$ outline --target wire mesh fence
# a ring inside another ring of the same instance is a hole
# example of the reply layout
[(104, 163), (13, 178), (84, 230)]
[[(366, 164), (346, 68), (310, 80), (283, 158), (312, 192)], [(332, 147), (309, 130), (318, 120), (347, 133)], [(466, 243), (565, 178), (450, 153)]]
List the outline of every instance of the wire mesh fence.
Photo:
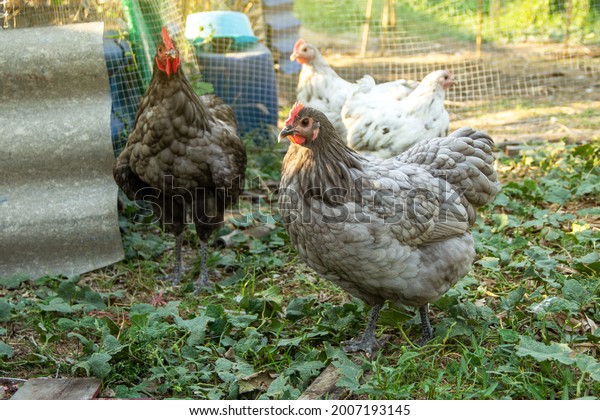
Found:
[[(152, 59), (162, 25), (166, 25), (179, 46), (186, 64), (185, 70), (199, 91), (213, 90), (234, 107), (243, 133), (256, 132), (262, 137), (269, 137), (269, 126), (276, 124), (278, 108), (293, 104), (300, 66), (288, 60), (293, 44), (300, 37), (318, 47), (328, 63), (345, 79), (354, 81), (370, 73), (378, 83), (401, 78), (419, 80), (431, 71), (443, 68), (451, 70), (459, 81), (446, 95), (449, 108), (465, 106), (483, 111), (493, 110), (501, 101), (522, 98), (551, 97), (567, 87), (572, 92), (599, 89), (600, 51), (598, 35), (600, 27), (600, 0), (468, 0), (265, 0), (261, 1), (157, 0), (16, 0), (2, 0), (0, 4), (3, 28), (13, 28), (104, 20), (106, 33), (107, 59), (113, 97), (113, 135), (116, 151), (124, 142), (132, 123), (137, 103), (151, 77)], [(190, 14), (216, 10), (236, 10), (247, 15), (258, 43), (236, 49), (234, 44), (218, 44), (219, 38), (209, 36), (203, 40), (186, 39), (186, 19)]]

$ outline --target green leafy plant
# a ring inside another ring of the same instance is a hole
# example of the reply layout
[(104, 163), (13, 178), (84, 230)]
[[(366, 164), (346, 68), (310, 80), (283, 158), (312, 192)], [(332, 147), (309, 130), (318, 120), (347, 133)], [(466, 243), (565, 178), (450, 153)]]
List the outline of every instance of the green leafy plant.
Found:
[[(436, 338), (423, 348), (413, 344), (421, 331), (414, 309), (387, 304), (382, 310), (377, 333), (390, 338), (374, 358), (350, 357), (341, 351), (342, 343), (363, 328), (369, 308), (312, 272), (299, 261), (272, 206), (282, 152), (277, 149), (250, 151), (248, 191), (252, 191), (219, 234), (235, 232), (228, 247), (210, 252), (209, 263), (214, 281), (212, 288), (197, 296), (190, 293), (190, 282), (198, 273), (194, 232), (186, 233), (186, 247), (190, 244), (189, 269), (181, 286), (175, 287), (162, 280), (171, 263), (172, 240), (144, 217), (138, 205), (124, 200), (124, 215), (119, 219), (127, 258), (113, 266), (70, 278), (51, 276), (34, 279), (21, 275), (0, 279), (0, 368), (4, 376), (27, 378), (52, 375), (100, 377), (103, 397), (134, 398), (270, 399), (298, 398), (327, 365), (333, 364), (341, 374), (338, 384), (352, 398), (511, 399), (593, 398), (600, 395), (598, 348), (600, 342), (598, 226), (599, 209), (597, 180), (600, 175), (599, 144), (541, 149), (516, 158), (500, 157), (498, 167), (504, 188), (496, 201), (481, 211), (474, 230), (478, 256), (472, 271), (431, 307)], [(263, 235), (250, 236), (249, 229), (268, 226)]]

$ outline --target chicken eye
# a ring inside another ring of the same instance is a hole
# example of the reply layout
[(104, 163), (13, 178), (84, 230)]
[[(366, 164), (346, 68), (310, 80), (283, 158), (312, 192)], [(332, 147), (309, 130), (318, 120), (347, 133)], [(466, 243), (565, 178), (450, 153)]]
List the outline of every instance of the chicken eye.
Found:
[(307, 52), (308, 50), (308, 48), (307, 47), (303, 47), (302, 50), (303, 52)]
[(301, 124), (303, 127), (307, 127), (309, 124), (309, 122), (307, 118), (306, 118), (302, 120), (301, 119)]

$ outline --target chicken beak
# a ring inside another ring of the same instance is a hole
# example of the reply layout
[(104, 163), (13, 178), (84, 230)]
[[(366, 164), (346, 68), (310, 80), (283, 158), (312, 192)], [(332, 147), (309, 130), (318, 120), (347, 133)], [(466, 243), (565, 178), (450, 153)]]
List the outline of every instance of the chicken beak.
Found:
[(285, 138), (295, 133), (295, 129), (293, 126), (289, 125), (285, 127), (284, 127), (279, 134), (278, 138), (278, 142), (280, 142)]
[(296, 60), (298, 56), (297, 52), (294, 51), (290, 56), (290, 61), (294, 61)]
[(173, 59), (177, 57), (177, 51), (174, 49), (168, 49), (170, 50), (166, 51), (165, 55), (170, 58)]

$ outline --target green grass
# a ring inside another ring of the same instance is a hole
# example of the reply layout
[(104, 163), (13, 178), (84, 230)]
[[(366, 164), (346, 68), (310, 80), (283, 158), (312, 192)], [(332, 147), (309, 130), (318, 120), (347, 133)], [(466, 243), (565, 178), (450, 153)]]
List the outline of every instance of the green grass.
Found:
[[(535, 0), (531, 1), (515, 0), (505, 2), (483, 2), (483, 14), (482, 35), (486, 41), (499, 41), (520, 42), (528, 40), (563, 41), (566, 33), (566, 2), (562, 2), (565, 8), (560, 8), (561, 1)], [(429, 40), (451, 38), (464, 41), (475, 41), (478, 24), (478, 0), (461, 1), (455, 0), (409, 0), (396, 2), (397, 30)], [(366, 1), (340, 0), (296, 0), (294, 9), (304, 26), (314, 30), (332, 34), (347, 33), (360, 34), (365, 21)], [(595, 8), (586, 0), (574, 0), (573, 4), (569, 34), (571, 42), (597, 44), (600, 27), (599, 10)], [(383, 2), (374, 1), (372, 10), (371, 35), (378, 36), (382, 33), (381, 20), (383, 8)], [(497, 9), (491, 10), (493, 3)]]
[[(263, 179), (252, 186), (265, 192), (259, 203), (244, 201), (242, 212), (254, 216), (236, 224), (239, 229), (273, 223), (269, 234), (259, 239), (237, 234), (232, 248), (212, 250), (209, 260), (214, 286), (194, 297), (191, 282), (198, 274), (194, 231), (191, 227), (186, 235), (187, 263), (191, 267), (183, 285), (175, 288), (162, 280), (171, 267), (173, 238), (160, 232), (155, 226), (131, 223), (132, 213), (120, 217), (127, 259), (112, 266), (73, 278), (51, 277), (31, 279), (21, 275), (0, 280), (0, 376), (26, 379), (39, 376), (94, 376), (102, 379), (102, 396), (123, 397), (230, 399), (297, 398), (326, 365), (333, 363), (344, 373), (339, 383), (354, 398), (503, 399), (536, 399), (589, 398), (600, 395), (600, 365), (598, 358), (600, 335), (600, 261), (598, 254), (600, 207), (600, 144), (546, 148), (517, 158), (499, 157), (498, 168), (504, 188), (494, 203), (481, 210), (474, 232), (478, 256), (471, 273), (432, 306), (435, 339), (424, 347), (414, 345), (421, 331), (413, 309), (388, 305), (382, 311), (377, 333), (391, 336), (388, 342), (373, 358), (349, 359), (340, 349), (340, 343), (363, 331), (368, 307), (319, 277), (299, 261), (273, 208), (272, 191), (263, 190), (277, 183), (282, 153), (278, 147), (250, 153), (249, 179)], [(229, 223), (220, 233), (234, 228)]]

